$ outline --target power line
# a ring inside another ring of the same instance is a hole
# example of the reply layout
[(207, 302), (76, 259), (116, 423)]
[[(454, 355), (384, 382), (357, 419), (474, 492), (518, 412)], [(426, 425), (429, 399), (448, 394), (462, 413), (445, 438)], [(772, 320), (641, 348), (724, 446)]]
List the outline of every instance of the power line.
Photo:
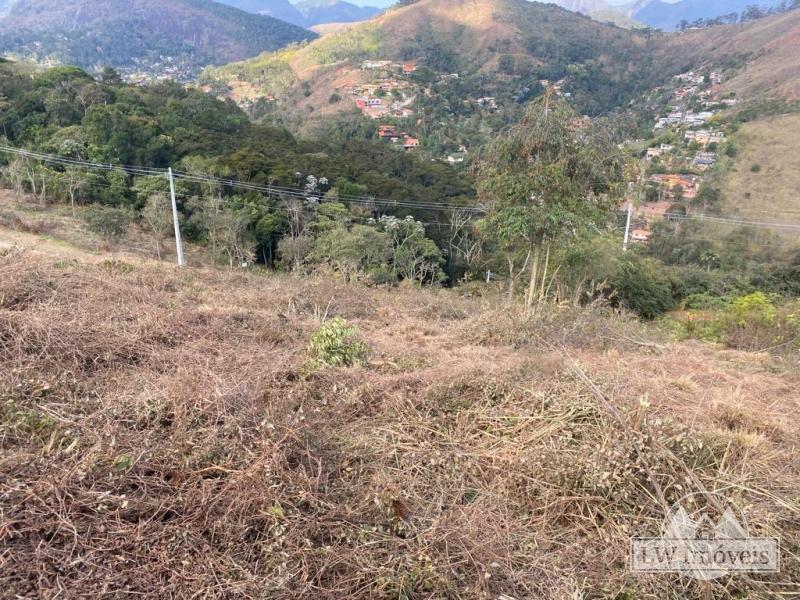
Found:
[(138, 167), (122, 165), (115, 165), (108, 163), (97, 163), (76, 159), (21, 149), (0, 145), (0, 151), (21, 156), (64, 166), (82, 166), (107, 171), (120, 170), (134, 174), (142, 175), (146, 174), (151, 175), (164, 175), (166, 171), (148, 167)]
[[(45, 181), (55, 184), (59, 183), (60, 179), (53, 174), (35, 170), (32, 171), (37, 181)], [(371, 222), (377, 222), (376, 218), (351, 214), (346, 217), (347, 222), (355, 222), (363, 224), (368, 224)], [(418, 220), (417, 222), (425, 226), (452, 227), (453, 223), (440, 221), (424, 221)], [(111, 189), (118, 188), (118, 186), (105, 182), (95, 181), (89, 183), (90, 188), (101, 187), (107, 189)], [(175, 196), (184, 200), (189, 200), (197, 197), (196, 195), (176, 193)], [(154, 193), (162, 193), (166, 198), (169, 194), (169, 190), (162, 190), (158, 192), (153, 190)]]
[[(180, 172), (174, 172), (176, 177), (197, 183), (210, 183), (222, 186), (237, 187), (253, 191), (263, 192), (269, 194), (274, 193), (307, 199), (311, 195), (316, 195), (315, 190), (309, 190), (251, 183), (208, 176), (201, 176)], [(486, 212), (485, 207), (452, 204), (427, 201), (417, 201), (386, 199), (358, 196), (343, 194), (338, 194), (336, 198), (349, 202), (371, 205), (398, 206), (421, 209), (458, 211), (482, 213)]]
[[(252, 191), (264, 194), (305, 200), (316, 199), (321, 202), (325, 201), (316, 190), (301, 189), (239, 181), (234, 179), (195, 174), (179, 171), (173, 171), (173, 177), (192, 183), (204, 183)], [(167, 177), (167, 171), (151, 167), (142, 167), (93, 162), (0, 145), (0, 151), (53, 164), (109, 171), (120, 170), (135, 176), (160, 176)], [(340, 194), (336, 198), (343, 202), (370, 207), (405, 208), (420, 210), (470, 213), (474, 215), (487, 213), (485, 207), (474, 205), (458, 205), (428, 201), (400, 200)], [(770, 229), (783, 229), (791, 231), (800, 231), (800, 223), (790, 223), (754, 220), (699, 214), (685, 214), (668, 212), (663, 216), (676, 220), (704, 221), (711, 223), (736, 225)], [(186, 194), (176, 193), (176, 197), (187, 198)]]
[(705, 221), (710, 223), (727, 224), (746, 226), (769, 229), (784, 229), (800, 231), (800, 223), (786, 223), (766, 221), (756, 221), (708, 215), (700, 214), (701, 215), (692, 214), (672, 213), (668, 212), (663, 215), (676, 221), (685, 220)]
[[(76, 166), (107, 171), (121, 170), (132, 175), (145, 176), (167, 176), (167, 171), (148, 167), (138, 167), (105, 163), (98, 163), (37, 152), (0, 145), (0, 152), (3, 152), (63, 166)], [(399, 200), (341, 194), (337, 198), (345, 202), (378, 207), (407, 208), (419, 210), (426, 210), (460, 212), (469, 212), (475, 214), (482, 214), (486, 212), (485, 208), (480, 206), (460, 205), (427, 201)], [(298, 198), (306, 200), (316, 195), (315, 191), (266, 185), (176, 171), (173, 171), (174, 178), (196, 183), (207, 183), (273, 195)]]
[(774, 210), (754, 209), (750, 208), (736, 207), (735, 210), (737, 212), (743, 212), (773, 214), (800, 215), (800, 210)]

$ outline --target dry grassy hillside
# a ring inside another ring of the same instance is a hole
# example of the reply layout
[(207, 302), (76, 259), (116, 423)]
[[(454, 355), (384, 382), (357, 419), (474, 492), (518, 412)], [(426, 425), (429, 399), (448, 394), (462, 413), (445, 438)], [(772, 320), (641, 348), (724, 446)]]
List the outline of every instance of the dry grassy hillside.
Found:
[(792, 102), (800, 100), (800, 14), (800, 10), (794, 10), (782, 15), (761, 19), (744, 24), (690, 31), (673, 37), (675, 46), (692, 45), (702, 49), (711, 58), (718, 60), (728, 56), (745, 55), (749, 57), (743, 69), (723, 86), (726, 91), (735, 91), (741, 98), (748, 99), (778, 96)]
[[(76, 250), (67, 257), (52, 246), (29, 250), (31, 240), (18, 235), (0, 251), (0, 584), (4, 597), (95, 597), (104, 595), (162, 597), (485, 599), (583, 598), (771, 598), (799, 593), (800, 495), (797, 414), (800, 404), (800, 370), (794, 356), (781, 359), (695, 343), (671, 343), (634, 320), (599, 309), (552, 309), (530, 321), (501, 306), (495, 296), (469, 299), (449, 290), (368, 289), (327, 279), (175, 268), (136, 259), (106, 260)], [(783, 573), (765, 578), (734, 577), (709, 585), (669, 576), (631, 577), (626, 566), (630, 535), (657, 535), (665, 504), (700, 489), (720, 491), (746, 510), (753, 533), (783, 538)], [(308, 341), (324, 317), (342, 316), (356, 326), (373, 352), (363, 367), (311, 368)]]
[(325, 23), (312, 26), (309, 29), (320, 35), (324, 35), (341, 31), (349, 28), (355, 26), (354, 23)]
[(800, 222), (800, 121), (800, 114), (795, 113), (762, 119), (744, 124), (737, 136), (740, 150), (733, 162), (731, 169), (722, 174), (722, 191), (728, 208), (749, 218), (790, 222)]
[[(735, 66), (731, 76), (716, 91), (720, 93), (735, 92), (740, 103), (734, 111), (748, 110), (752, 113), (735, 138), (739, 154), (731, 163), (731, 168), (719, 170), (711, 176), (713, 184), (721, 189), (725, 201), (724, 210), (747, 218), (795, 223), (800, 221), (800, 139), (797, 134), (800, 129), (800, 114), (795, 111), (800, 97), (800, 9), (781, 15), (757, 20), (746, 24), (711, 28), (678, 34), (674, 40), (679, 44), (698, 45), (719, 64), (724, 65), (729, 57)], [(775, 106), (796, 112), (777, 116), (769, 115)]]

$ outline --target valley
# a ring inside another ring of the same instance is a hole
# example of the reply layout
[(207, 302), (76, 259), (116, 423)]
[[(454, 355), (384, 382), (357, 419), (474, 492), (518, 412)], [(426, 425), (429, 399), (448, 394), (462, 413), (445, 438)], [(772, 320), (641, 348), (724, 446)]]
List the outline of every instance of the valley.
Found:
[[(412, 0), (347, 3), (333, 0), (143, 0), (0, 1), (0, 133), (0, 597), (93, 597), (400, 600), (773, 599), (800, 595), (800, 432), (800, 85), (800, 2), (739, 8), (711, 1), (499, 0)], [(769, 543), (771, 570), (738, 553), (742, 565), (697, 563), (712, 546)], [(665, 559), (678, 546), (688, 549), (683, 563)], [(664, 556), (635, 550), (664, 543)]]

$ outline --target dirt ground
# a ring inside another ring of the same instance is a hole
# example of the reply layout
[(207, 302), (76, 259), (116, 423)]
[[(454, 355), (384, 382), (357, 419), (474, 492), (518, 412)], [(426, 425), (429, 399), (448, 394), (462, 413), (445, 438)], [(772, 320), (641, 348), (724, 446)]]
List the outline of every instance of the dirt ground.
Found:
[[(113, 256), (35, 233), (0, 231), (0, 596), (40, 598), (116, 597), (473, 599), (592, 598), (779, 598), (800, 594), (800, 491), (797, 417), (800, 400), (800, 370), (793, 358), (735, 351), (699, 342), (670, 342), (648, 325), (601, 308), (550, 307), (530, 319), (503, 305), (500, 294), (468, 298), (453, 290), (361, 287), (326, 278), (174, 267), (132, 254)], [(630, 536), (658, 536), (667, 507), (690, 492), (720, 492), (746, 514), (752, 535), (781, 537), (783, 555), (780, 574), (726, 577), (709, 583), (675, 575), (632, 575), (628, 568)], [(335, 315), (355, 325), (372, 352), (363, 366), (320, 368), (310, 362), (309, 338), (325, 319)]]

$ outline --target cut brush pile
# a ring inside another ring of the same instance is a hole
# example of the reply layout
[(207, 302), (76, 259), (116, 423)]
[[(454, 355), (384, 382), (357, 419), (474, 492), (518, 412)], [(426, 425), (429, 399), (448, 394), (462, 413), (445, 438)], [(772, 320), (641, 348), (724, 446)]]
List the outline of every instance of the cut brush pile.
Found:
[[(597, 309), (551, 309), (532, 322), (448, 291), (364, 289), (327, 280), (189, 270), (182, 274), (163, 266), (115, 261), (93, 264), (7, 250), (0, 261), (0, 589), (3, 597), (104, 597), (476, 599), (591, 598), (767, 598), (799, 592), (800, 478), (798, 414), (800, 375), (763, 355), (735, 352), (702, 343), (665, 343), (635, 321)], [(752, 534), (782, 537), (782, 573), (757, 577), (736, 576), (706, 584), (675, 576), (631, 576), (627, 563), (631, 535), (658, 536), (666, 507), (691, 491), (720, 491), (747, 514)], [(324, 318), (343, 317), (369, 348), (369, 357), (346, 368), (312, 362), (310, 341)]]

